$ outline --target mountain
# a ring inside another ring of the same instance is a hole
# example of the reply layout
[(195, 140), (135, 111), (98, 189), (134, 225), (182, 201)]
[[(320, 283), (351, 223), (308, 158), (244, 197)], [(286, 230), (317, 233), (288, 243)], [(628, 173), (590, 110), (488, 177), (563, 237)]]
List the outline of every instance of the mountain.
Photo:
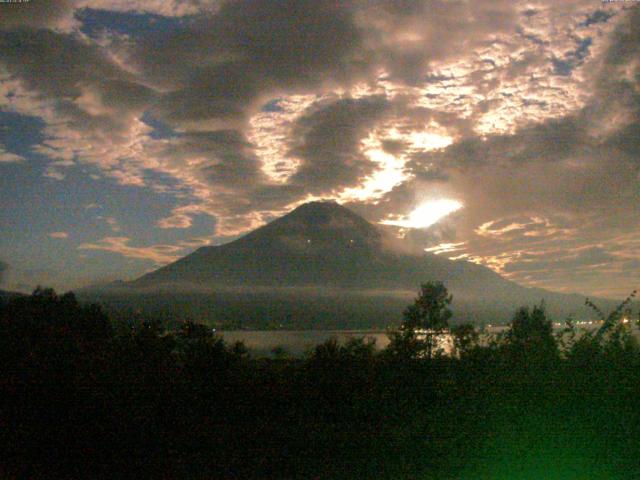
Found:
[(506, 280), (487, 268), (464, 261), (455, 262), (426, 252), (419, 256), (404, 254), (394, 248), (393, 239), (386, 237), (379, 229), (351, 211), (333, 202), (311, 202), (237, 240), (221, 246), (203, 247), (178, 261), (146, 275), (129, 284), (135, 288), (180, 287), (320, 287), (387, 290), (414, 290), (425, 280), (443, 280), (452, 290), (485, 291), (487, 284), (506, 289), (514, 284)]
[[(502, 277), (486, 267), (465, 261), (454, 261), (425, 251), (417, 255), (403, 253), (385, 233), (356, 214), (334, 202), (311, 202), (298, 207), (290, 213), (232, 242), (218, 246), (203, 247), (181, 259), (131, 282), (121, 283), (111, 290), (146, 293), (161, 292), (165, 295), (209, 292), (219, 296), (217, 305), (231, 311), (229, 296), (245, 303), (257, 302), (271, 304), (271, 308), (263, 306), (260, 315), (266, 315), (278, 324), (281, 316), (286, 319), (291, 317), (291, 310), (300, 310), (300, 304), (310, 302), (315, 306), (306, 312), (310, 317), (319, 305), (326, 310), (329, 304), (339, 302), (365, 308), (368, 303), (372, 315), (377, 315), (371, 304), (393, 306), (398, 315), (424, 281), (441, 280), (454, 295), (454, 310), (465, 312), (463, 317), (485, 321), (499, 317), (505, 321), (519, 305), (530, 305), (544, 300), (550, 313), (565, 316), (570, 314), (585, 317), (584, 296), (566, 295), (521, 286)], [(362, 317), (350, 310), (341, 314), (328, 312), (326, 316), (337, 315)], [(258, 316), (243, 307), (243, 315)], [(305, 322), (303, 308), (298, 322)], [(344, 325), (339, 319), (334, 319), (337, 327)], [(373, 323), (382, 323), (377, 317)]]

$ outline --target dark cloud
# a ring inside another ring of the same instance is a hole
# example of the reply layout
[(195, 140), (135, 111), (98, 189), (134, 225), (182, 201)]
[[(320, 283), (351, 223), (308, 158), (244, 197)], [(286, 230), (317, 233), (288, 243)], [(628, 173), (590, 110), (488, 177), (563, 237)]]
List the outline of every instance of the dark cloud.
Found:
[(291, 183), (304, 186), (308, 193), (329, 193), (333, 190), (357, 185), (359, 181), (375, 170), (375, 165), (360, 151), (359, 142), (389, 109), (389, 104), (384, 96), (374, 96), (357, 99), (343, 99), (327, 104), (321, 103), (311, 108), (311, 112), (307, 113), (297, 121), (293, 134), (294, 141), (291, 146), (290, 155), (303, 161), (291, 179)]
[(382, 66), (391, 78), (413, 85), (443, 77), (430, 72), (432, 62), (459, 57), (468, 53), (468, 49), (486, 41), (487, 37), (511, 33), (518, 20), (512, 2), (459, 4), (443, 1), (417, 1), (399, 5), (394, 1), (360, 2), (337, 2), (330, 0), (282, 0), (274, 2), (242, 0), (223, 4), (219, 10), (168, 32), (152, 32), (133, 42), (123, 41), (119, 48), (126, 53), (127, 61), (137, 66), (146, 81), (168, 91), (157, 107), (157, 114), (172, 123), (189, 126), (210, 124), (220, 129), (220, 121), (241, 125), (250, 111), (279, 93), (320, 91), (338, 86), (348, 86), (359, 80), (374, 79)]
[(220, 128), (231, 125), (241, 128), (246, 119), (246, 110), (248, 106), (259, 98), (259, 87), (263, 85), (256, 78), (243, 74), (243, 65), (228, 63), (224, 65), (200, 69), (194, 73), (185, 87), (179, 90), (164, 95), (153, 113), (173, 125), (187, 125), (198, 128), (198, 124), (210, 128)]
[(633, 59), (637, 59), (639, 53), (637, 47), (640, 36), (640, 30), (638, 26), (638, 21), (640, 18), (640, 9), (637, 7), (633, 7), (627, 13), (622, 21), (616, 27), (612, 34), (610, 43), (608, 49), (603, 57), (603, 61), (606, 66), (622, 65), (627, 63)]
[(24, 87), (50, 103), (60, 116), (69, 122), (68, 126), (81, 131), (96, 131), (113, 135), (123, 135), (128, 132), (131, 115), (143, 111), (154, 97), (154, 92), (136, 81), (134, 77), (115, 63), (104, 50), (74, 34), (60, 33), (45, 29), (33, 30), (24, 28), (5, 32), (0, 31), (0, 61), (15, 79), (19, 79)]
[(87, 81), (123, 77), (123, 72), (109, 61), (104, 52), (95, 46), (89, 44), (72, 34), (63, 34), (44, 29), (32, 30), (24, 28), (7, 32), (0, 32), (0, 61), (16, 76), (24, 82), (29, 89), (54, 98), (74, 98), (81, 95), (81, 83)]
[(640, 52), (638, 48), (640, 44), (640, 9), (634, 8), (613, 33), (609, 47), (602, 59), (602, 66), (594, 81), (595, 90), (593, 101), (585, 111), (585, 115), (592, 119), (590, 124), (593, 131), (609, 148), (617, 150), (625, 154), (638, 158), (640, 151)]
[(194, 180), (208, 186), (213, 193), (208, 199), (220, 206), (225, 203), (223, 210), (227, 212), (247, 203), (247, 194), (258, 185), (266, 182), (260, 163), (254, 153), (252, 146), (241, 132), (236, 130), (220, 130), (212, 132), (192, 132), (182, 134), (163, 142), (155, 154), (168, 169), (188, 169), (185, 173), (192, 176)]
[(400, 154), (407, 149), (408, 145), (405, 141), (393, 139), (386, 139), (381, 142), (383, 150), (387, 153), (394, 155)]
[(590, 37), (578, 40), (575, 50), (569, 52), (562, 58), (553, 58), (552, 62), (554, 69), (554, 73), (558, 75), (569, 76), (573, 71), (573, 70), (583, 64), (585, 59), (589, 54), (589, 49), (592, 43), (592, 38)]
[(232, 130), (194, 133), (186, 134), (181, 140), (180, 150), (183, 155), (187, 149), (190, 157), (200, 155), (209, 160), (200, 167), (200, 171), (208, 183), (219, 188), (232, 188), (245, 187), (263, 181), (259, 161), (254, 155), (250, 144), (239, 131)]
[(443, 155), (439, 152), (429, 155), (418, 155), (415, 160), (432, 162), (437, 157), (445, 157), (445, 161), (461, 169), (480, 167), (484, 165), (493, 165), (506, 162), (515, 168), (520, 165), (530, 164), (534, 162), (560, 162), (577, 151), (585, 140), (585, 126), (572, 116), (568, 116), (560, 119), (553, 119), (543, 123), (520, 129), (515, 135), (495, 135), (488, 138), (473, 137), (465, 139), (451, 146)]
[(158, 114), (175, 124), (211, 121), (217, 126), (216, 120), (242, 122), (248, 110), (266, 95), (282, 91), (308, 90), (328, 84), (349, 83), (359, 74), (367, 70), (368, 62), (361, 49), (360, 33), (354, 22), (352, 10), (333, 1), (323, 0), (285, 0), (274, 2), (244, 1), (226, 2), (216, 13), (168, 35), (161, 33), (148, 36), (130, 49), (131, 60), (140, 66), (147, 80), (171, 91), (163, 97), (158, 107)]
[(73, 3), (69, 0), (48, 0), (48, 1), (10, 2), (3, 2), (0, 19), (0, 29), (7, 29), (28, 27), (35, 28), (55, 27), (65, 23), (72, 19), (73, 11)]
[(615, 14), (611, 12), (607, 12), (603, 10), (596, 10), (595, 12), (587, 16), (584, 22), (580, 23), (579, 26), (583, 27), (587, 27), (594, 24), (607, 22)]

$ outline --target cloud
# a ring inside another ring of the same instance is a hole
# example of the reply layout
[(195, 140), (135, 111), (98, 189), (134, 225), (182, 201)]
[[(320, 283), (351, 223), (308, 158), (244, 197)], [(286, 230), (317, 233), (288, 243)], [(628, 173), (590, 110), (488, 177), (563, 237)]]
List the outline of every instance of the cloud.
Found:
[[(24, 30), (5, 33), (5, 64), (26, 90), (36, 93), (47, 110), (47, 140), (37, 151), (57, 159), (93, 163), (121, 184), (157, 188), (144, 174), (149, 170), (170, 174), (187, 187), (208, 211), (222, 218), (221, 226), (235, 221), (231, 217), (248, 214), (259, 205), (280, 210), (312, 194), (331, 194), (354, 185), (381, 167), (372, 157), (364, 154), (360, 142), (383, 115), (373, 99), (330, 99), (335, 87), (349, 90), (362, 80), (381, 82), (384, 91), (397, 96), (410, 92), (416, 102), (422, 95), (417, 69), (423, 71), (425, 82), (437, 89), (451, 78), (469, 81), (454, 72), (430, 73), (445, 62), (479, 54), (473, 50), (509, 33), (517, 21), (518, 9), (510, 2), (484, 2), (464, 7), (448, 2), (414, 2), (411, 7), (394, 3), (278, 2), (274, 3), (235, 1), (221, 5), (202, 2), (169, 2), (170, 9), (192, 8), (201, 15), (168, 31), (149, 31), (126, 38), (115, 34), (96, 40), (72, 33)], [(288, 128), (290, 161), (283, 157), (280, 167), (290, 171), (288, 184), (273, 187), (264, 175), (263, 161), (249, 137), (250, 123), (262, 103), (276, 95), (286, 100), (293, 94), (312, 93), (330, 94), (327, 100), (315, 102), (312, 109), (283, 127)], [(178, 139), (166, 144), (148, 136), (152, 128), (139, 120), (141, 113), (152, 110), (154, 116), (179, 130)], [(150, 12), (136, 3), (82, 2), (75, 6)], [(441, 110), (439, 122), (456, 131), (462, 116)], [(458, 96), (462, 106), (472, 97), (455, 90), (444, 98), (448, 109)], [(341, 128), (344, 137), (321, 143), (319, 133)], [(219, 185), (232, 177), (244, 177), (247, 187)], [(412, 115), (409, 108), (395, 112), (397, 123)], [(65, 174), (58, 168), (48, 172), (58, 179)], [(318, 153), (320, 147), (328, 149), (325, 157)], [(462, 130), (468, 133), (471, 124), (467, 121)], [(448, 42), (434, 41), (446, 34)], [(464, 66), (471, 73), (478, 65)], [(187, 225), (185, 216), (176, 224)]]
[(73, 2), (70, 0), (50, 0), (46, 2), (33, 1), (27, 2), (7, 2), (3, 5), (2, 12), (0, 19), (0, 29), (14, 29), (26, 27), (36, 28), (70, 28), (73, 23)]
[(405, 2), (384, 1), (371, 3), (371, 8), (365, 8), (361, 15), (366, 33), (366, 43), (392, 78), (410, 85), (420, 85), (432, 66), (441, 62), (458, 60), (479, 46), (499, 42), (501, 35), (510, 35), (515, 28), (517, 20), (517, 7), (515, 3), (506, 1), (465, 3), (465, 2), (429, 1)]
[(172, 216), (163, 218), (159, 220), (157, 224), (159, 228), (166, 229), (184, 229), (192, 227), (192, 217), (186, 214), (174, 213)]
[[(63, 112), (81, 116), (84, 111), (85, 116), (80, 118), (91, 119), (92, 102), (97, 103), (104, 99), (114, 103), (113, 108), (120, 106), (126, 109), (140, 101), (136, 96), (144, 98), (145, 88), (126, 81), (132, 77), (114, 62), (105, 51), (95, 44), (74, 33), (62, 33), (44, 29), (33, 30), (23, 29), (0, 32), (0, 43), (2, 47), (0, 58), (5, 67), (29, 89), (47, 97), (55, 97), (58, 101), (58, 109)], [(93, 94), (100, 98), (91, 98)]]
[(161, 265), (173, 262), (181, 258), (177, 253), (182, 251), (185, 247), (170, 245), (155, 245), (144, 247), (135, 247), (129, 245), (131, 239), (127, 237), (106, 237), (96, 242), (91, 242), (83, 243), (78, 246), (78, 250), (91, 250), (111, 252), (130, 258), (140, 259), (153, 261), (156, 264)]
[(0, 147), (0, 164), (3, 163), (19, 163), (25, 161), (24, 157), (21, 156), (4, 150)]
[(138, 82), (133, 74), (125, 69), (115, 57), (98, 44), (76, 32), (62, 32), (43, 29), (35, 30), (22, 28), (0, 32), (0, 63), (9, 75), (0, 79), (2, 97), (0, 103), (9, 111), (40, 117), (45, 121), (44, 140), (32, 150), (53, 160), (45, 174), (58, 180), (65, 177), (63, 169), (77, 164), (88, 163), (99, 167), (105, 175), (110, 176), (124, 184), (145, 184), (140, 179), (145, 159), (135, 159), (141, 148), (141, 140), (150, 128), (138, 119), (154, 97), (154, 92)]
[(190, 228), (193, 222), (192, 219), (193, 215), (205, 213), (203, 207), (197, 204), (192, 204), (173, 208), (171, 216), (160, 219), (157, 223), (159, 228), (168, 229), (174, 228), (183, 229)]
[[(425, 247), (465, 242), (457, 253), (506, 272), (530, 284), (543, 281), (540, 275), (515, 268), (529, 254), (551, 251), (562, 241), (570, 252), (601, 245), (613, 255), (609, 263), (621, 268), (619, 246), (636, 253), (626, 235), (636, 232), (640, 104), (638, 97), (638, 8), (582, 1), (521, 3), (503, 0), (471, 2), (425, 1), (342, 2), (285, 0), (275, 2), (178, 0), (167, 2), (85, 0), (76, 2), (31, 2), (30, 11), (13, 9), (0, 23), (0, 103), (5, 110), (41, 117), (45, 123), (42, 142), (32, 150), (51, 159), (44, 175), (63, 180), (67, 169), (93, 167), (116, 182), (173, 196), (178, 206), (156, 224), (161, 228), (189, 229), (196, 214), (215, 216), (217, 236), (235, 235), (259, 225), (309, 198), (339, 198), (374, 221), (412, 211), (422, 202), (449, 198), (464, 203), (465, 210), (440, 222), (427, 232), (406, 232), (405, 238)], [(84, 7), (129, 13), (117, 18), (169, 22), (171, 27), (125, 32), (105, 24), (94, 32), (81, 28), (90, 17)], [(128, 237), (109, 237), (91, 245), (147, 254), (155, 247), (130, 247)], [(171, 19), (147, 16), (151, 14), (189, 17)], [(593, 285), (586, 275), (576, 285)], [(5, 151), (0, 159), (17, 159)]]
[(51, 238), (56, 239), (67, 239), (69, 236), (70, 235), (66, 232), (62, 231), (59, 231), (55, 232), (51, 232), (47, 235)]
[[(638, 134), (639, 105), (637, 73), (640, 68), (640, 58), (634, 45), (638, 45), (638, 9), (633, 9), (618, 25), (609, 38), (608, 47), (600, 49), (600, 56), (591, 60), (594, 68), (585, 81), (590, 83), (591, 94), (581, 107), (568, 114), (525, 125), (511, 132), (486, 135), (469, 135), (443, 150), (417, 153), (407, 165), (414, 177), (384, 196), (379, 203), (366, 209), (373, 218), (381, 218), (385, 212), (409, 211), (425, 195), (458, 200), (465, 204), (464, 212), (446, 221), (454, 233), (444, 243), (467, 242), (454, 256), (465, 255), (468, 259), (484, 264), (521, 283), (552, 288), (572, 288), (579, 291), (594, 291), (609, 296), (622, 296), (638, 282), (638, 275), (631, 275), (627, 265), (632, 265), (640, 252), (628, 239), (637, 233), (640, 170)], [(422, 240), (427, 247), (435, 247), (444, 241), (427, 235)], [(618, 281), (609, 281), (618, 274)]]
[(324, 0), (286, 0), (273, 3), (240, 0), (225, 3), (214, 14), (202, 16), (198, 21), (168, 34), (156, 33), (141, 39), (139, 43), (122, 45), (129, 62), (142, 72), (146, 82), (166, 90), (155, 110), (155, 115), (174, 125), (194, 129), (238, 128), (247, 121), (250, 110), (268, 95), (285, 90), (319, 88), (340, 81), (350, 82), (353, 75), (367, 69), (366, 62), (358, 61), (357, 52), (360, 41), (352, 10)]
[(343, 188), (357, 185), (363, 178), (373, 172), (375, 165), (360, 151), (359, 143), (382, 117), (389, 107), (386, 98), (379, 96), (356, 99), (342, 99), (332, 102), (313, 105), (306, 114), (297, 121), (292, 136), (295, 140), (291, 144), (289, 155), (301, 160), (301, 164), (290, 180), (291, 184), (303, 185), (306, 192), (318, 194), (327, 193)]
[(509, 240), (514, 238), (518, 238), (522, 241), (529, 239), (534, 242), (542, 238), (546, 240), (552, 237), (565, 236), (575, 233), (575, 228), (566, 228), (566, 219), (559, 219), (558, 221), (565, 224), (565, 228), (561, 228), (548, 218), (536, 216), (531, 217), (515, 217), (491, 221), (481, 224), (475, 229), (475, 233), (479, 236), (489, 238), (493, 241), (499, 242)]
[(79, 0), (76, 4), (76, 8), (88, 8), (120, 12), (148, 13), (156, 15), (178, 17), (206, 12), (211, 13), (215, 12), (220, 6), (221, 0), (137, 0)]
[(556, 271), (566, 272), (573, 269), (578, 270), (584, 267), (594, 268), (600, 266), (608, 265), (618, 258), (600, 247), (592, 246), (591, 247), (579, 248), (574, 250), (568, 249), (562, 249), (547, 251), (538, 254), (532, 253), (522, 255), (518, 258), (519, 262), (505, 265), (505, 272), (520, 272), (525, 271), (529, 273), (537, 271), (544, 273), (552, 273)]
[(120, 232), (121, 228), (117, 220), (113, 217), (108, 216), (110, 217), (105, 217), (104, 219), (107, 224), (111, 229), (114, 232)]

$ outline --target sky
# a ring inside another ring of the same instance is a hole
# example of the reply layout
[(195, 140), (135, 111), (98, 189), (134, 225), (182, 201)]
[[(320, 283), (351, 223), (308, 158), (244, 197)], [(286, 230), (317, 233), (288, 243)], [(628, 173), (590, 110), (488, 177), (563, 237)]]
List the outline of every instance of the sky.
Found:
[(112, 280), (135, 278), (205, 246), (225, 243), (311, 200), (335, 200), (419, 250), (482, 264), (523, 285), (622, 299), (640, 284), (640, 4), (632, 1), (374, 0), (54, 0), (23, 3), (0, 3), (0, 265), (2, 288), (27, 291), (39, 283), (64, 290)]

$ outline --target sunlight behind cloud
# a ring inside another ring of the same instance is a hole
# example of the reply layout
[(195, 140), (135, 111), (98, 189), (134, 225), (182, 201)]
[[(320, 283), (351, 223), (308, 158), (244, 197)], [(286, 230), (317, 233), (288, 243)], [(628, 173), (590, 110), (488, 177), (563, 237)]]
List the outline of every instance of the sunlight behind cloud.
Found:
[[(405, 172), (404, 167), (411, 156), (406, 152), (429, 151), (444, 148), (451, 145), (453, 138), (445, 134), (423, 131), (414, 131), (407, 134), (402, 132), (393, 125), (390, 129), (388, 125), (380, 128), (370, 133), (368, 137), (362, 141), (362, 152), (370, 160), (377, 165), (377, 170), (363, 181), (362, 185), (344, 190), (336, 199), (341, 202), (358, 201), (365, 201), (380, 198), (398, 185), (411, 178), (411, 174)], [(406, 144), (406, 150), (402, 153), (392, 154), (385, 151), (382, 144), (382, 139), (393, 140)]]
[(452, 137), (436, 133), (420, 131), (422, 132), (413, 132), (410, 134), (408, 139), (412, 147), (416, 149), (429, 151), (431, 150), (444, 148), (450, 145), (453, 141)]
[(370, 160), (376, 164), (378, 168), (371, 176), (364, 180), (363, 184), (359, 187), (347, 189), (340, 194), (339, 199), (341, 201), (365, 200), (379, 198), (407, 179), (408, 175), (404, 171), (405, 160), (384, 151), (379, 139), (372, 133), (367, 139), (363, 140), (364, 151), (363, 152)]
[(394, 219), (385, 220), (380, 222), (381, 224), (398, 226), (406, 228), (426, 228), (434, 224), (444, 217), (458, 210), (463, 207), (462, 203), (455, 200), (445, 199), (438, 200), (427, 202), (421, 205), (405, 217), (401, 217)]

